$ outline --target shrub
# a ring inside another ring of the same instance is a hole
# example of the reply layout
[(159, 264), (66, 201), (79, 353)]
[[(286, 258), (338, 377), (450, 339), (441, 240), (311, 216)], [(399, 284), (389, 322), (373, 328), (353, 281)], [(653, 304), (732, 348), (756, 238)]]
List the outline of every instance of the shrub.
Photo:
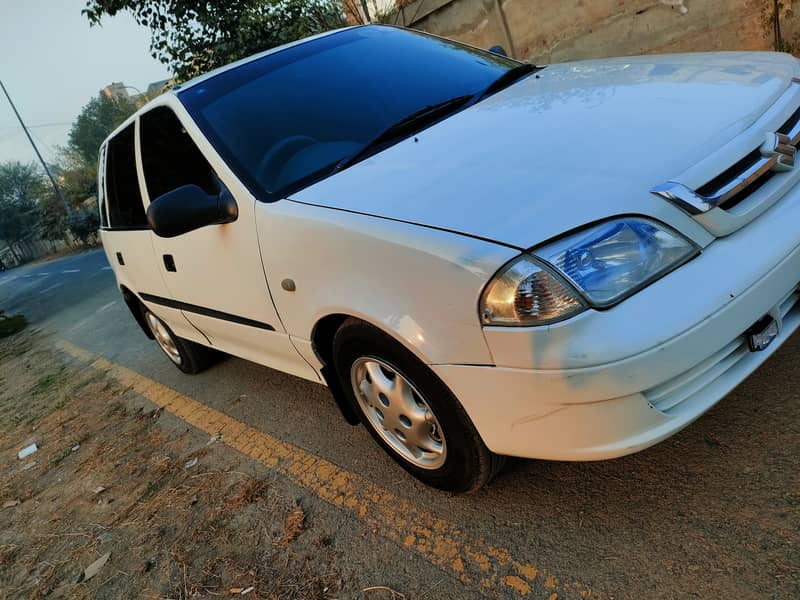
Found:
[(97, 211), (84, 208), (82, 208), (70, 215), (69, 222), (69, 228), (73, 235), (79, 239), (85, 245), (89, 245), (96, 242), (98, 229), (100, 224)]
[(6, 316), (3, 310), (0, 308), (0, 338), (4, 338), (19, 332), (27, 326), (27, 321), (23, 315)]

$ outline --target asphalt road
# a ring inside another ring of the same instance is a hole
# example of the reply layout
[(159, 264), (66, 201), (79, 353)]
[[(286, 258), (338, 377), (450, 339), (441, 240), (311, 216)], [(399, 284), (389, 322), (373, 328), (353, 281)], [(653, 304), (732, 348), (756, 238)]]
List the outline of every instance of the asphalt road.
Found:
[[(9, 313), (22, 312), (35, 325), (80, 347), (162, 383), (259, 430), (360, 475), (416, 506), (495, 546), (565, 582), (579, 581), (595, 597), (636, 598), (800, 598), (800, 371), (797, 367), (800, 337), (796, 335), (755, 374), (695, 424), (660, 445), (630, 457), (597, 463), (567, 463), (513, 460), (489, 488), (471, 496), (451, 496), (431, 490), (412, 480), (377, 448), (365, 430), (345, 425), (325, 388), (233, 357), (194, 378), (181, 374), (139, 330), (117, 292), (103, 252), (98, 250), (0, 273), (0, 306)], [(461, 586), (454, 578), (397, 547), (391, 547), (382, 570), (391, 581), (393, 564), (400, 582), (418, 581), (418, 590), (437, 585), (432, 597), (480, 597), (483, 591)], [(353, 564), (370, 562), (353, 551)], [(545, 587), (534, 590), (536, 597), (548, 598)], [(375, 552), (375, 546), (366, 544), (363, 552)]]

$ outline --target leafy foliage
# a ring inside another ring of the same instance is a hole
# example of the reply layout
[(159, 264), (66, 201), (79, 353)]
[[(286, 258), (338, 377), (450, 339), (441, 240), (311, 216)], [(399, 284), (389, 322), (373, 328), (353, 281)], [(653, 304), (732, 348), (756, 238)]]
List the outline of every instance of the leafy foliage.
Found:
[(12, 244), (26, 239), (35, 235), (38, 231), (40, 214), (37, 200), (45, 194), (46, 186), (43, 176), (34, 164), (24, 164), (17, 161), (10, 161), (0, 164), (0, 239)]
[[(71, 207), (73, 214), (68, 218), (64, 207), (53, 191), (48, 181), (36, 165), (11, 162), (0, 164), (0, 240), (7, 242), (14, 252), (14, 245), (36, 239), (54, 240), (69, 239), (68, 231), (86, 245), (96, 241), (99, 218), (93, 206), (87, 207), (87, 200), (97, 195), (98, 149), (103, 140), (137, 108), (132, 100), (124, 98), (109, 98), (100, 94), (83, 107), (70, 132), (67, 147), (62, 149), (58, 161), (58, 166), (53, 168), (61, 190)], [(22, 260), (22, 254), (15, 254), (17, 260)]]
[(68, 148), (62, 151), (59, 157), (59, 185), (63, 194), (67, 199), (72, 208), (76, 208), (89, 198), (97, 196), (97, 179), (98, 167), (97, 151), (90, 162), (73, 150)]
[(137, 22), (151, 30), (151, 54), (172, 69), (179, 80), (185, 80), (212, 69), (258, 52), (311, 35), (346, 25), (340, 0), (208, 0), (204, 2), (195, 2), (188, 0), (87, 0), (86, 8), (82, 12), (93, 26), (99, 24), (104, 16), (111, 16), (124, 11), (131, 13)]
[(27, 321), (24, 316), (20, 315), (6, 316), (3, 310), (0, 308), (0, 338), (7, 337), (20, 331), (26, 327)]
[(63, 205), (52, 190), (48, 189), (46, 194), (39, 199), (38, 208), (38, 222), (39, 228), (38, 233), (42, 239), (54, 241), (64, 239), (67, 228), (67, 217)]
[[(95, 242), (99, 223), (99, 218), (93, 204), (85, 205), (86, 195), (79, 196), (80, 200), (74, 203), (72, 213), (68, 218), (61, 202), (56, 196), (44, 174), (33, 164), (24, 164), (17, 162), (0, 163), (0, 239), (11, 245), (36, 239), (56, 240), (65, 239), (67, 230), (85, 245)], [(60, 179), (64, 180), (63, 174)]]
[(69, 218), (51, 194), (42, 200), (42, 235), (47, 239), (59, 239), (67, 229), (85, 245), (95, 242), (99, 223), (97, 212), (93, 207), (87, 208), (86, 201), (97, 196), (98, 151), (103, 140), (138, 108), (133, 100), (123, 97), (109, 97), (100, 93), (84, 106), (73, 124), (69, 134), (68, 143), (59, 156), (59, 185), (73, 211)]
[(89, 245), (96, 241), (97, 232), (100, 225), (97, 211), (86, 207), (82, 207), (70, 216), (68, 224), (70, 230), (74, 236), (81, 240), (84, 245)]
[(81, 159), (88, 165), (96, 165), (98, 152), (100, 145), (105, 138), (137, 109), (135, 102), (128, 98), (110, 98), (100, 93), (84, 106), (72, 126), (68, 138), (68, 148), (72, 155), (72, 160)]

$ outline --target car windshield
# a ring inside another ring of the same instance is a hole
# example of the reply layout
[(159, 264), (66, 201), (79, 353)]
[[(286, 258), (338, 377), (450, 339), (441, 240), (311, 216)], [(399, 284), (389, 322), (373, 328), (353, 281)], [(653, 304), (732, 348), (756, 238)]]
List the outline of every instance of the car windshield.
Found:
[[(222, 157), (258, 198), (275, 201), (330, 174), (394, 125), (415, 114), (425, 114), (427, 107), (449, 106), (448, 100), (478, 93), (521, 63), (451, 41), (393, 27), (369, 26), (339, 31), (253, 60), (195, 84), (178, 94), (180, 99)], [(436, 115), (436, 121), (463, 107), (465, 102), (452, 102), (452, 111)], [(409, 131), (390, 142), (394, 143), (414, 132)]]

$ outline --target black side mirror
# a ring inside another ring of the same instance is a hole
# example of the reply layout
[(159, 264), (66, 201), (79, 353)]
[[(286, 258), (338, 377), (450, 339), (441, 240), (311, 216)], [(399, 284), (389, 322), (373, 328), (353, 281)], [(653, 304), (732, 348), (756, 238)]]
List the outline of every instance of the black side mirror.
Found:
[(191, 184), (182, 186), (164, 194), (152, 201), (147, 210), (148, 223), (156, 235), (167, 238), (173, 237), (210, 225), (230, 223), (238, 219), (238, 207), (233, 197), (225, 188), (217, 195), (208, 194), (196, 185)]
[(491, 53), (502, 56), (508, 56), (507, 53), (504, 48), (500, 45), (495, 45), (490, 48), (487, 50)]

